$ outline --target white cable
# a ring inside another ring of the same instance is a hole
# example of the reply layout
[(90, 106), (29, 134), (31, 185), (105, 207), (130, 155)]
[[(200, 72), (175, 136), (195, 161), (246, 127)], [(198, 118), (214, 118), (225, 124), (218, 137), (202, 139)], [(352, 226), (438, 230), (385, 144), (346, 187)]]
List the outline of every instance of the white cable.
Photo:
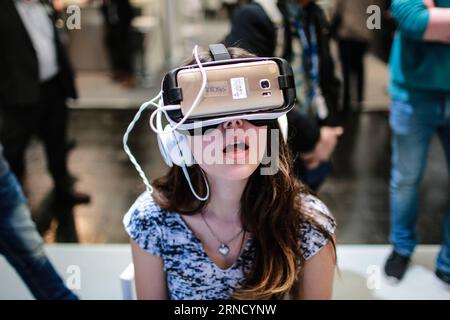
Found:
[(153, 111), (150, 117), (149, 123), (151, 128), (155, 133), (160, 134), (171, 133), (169, 132), (175, 131), (171, 129), (167, 131), (164, 131), (164, 128), (162, 129), (157, 128), (162, 126), (161, 125), (157, 123), (156, 127), (154, 123), (154, 118), (157, 117), (157, 122), (160, 121), (160, 114), (163, 113), (165, 114), (167, 120), (169, 117), (166, 111), (176, 110), (180, 109), (180, 105), (173, 105), (161, 106), (162, 102), (162, 100), (160, 100), (160, 102), (155, 111)]
[(200, 201), (205, 201), (209, 198), (210, 192), (209, 185), (206, 178), (204, 173), (202, 169), (200, 169), (202, 173), (206, 187), (206, 194), (204, 197), (200, 197), (195, 191), (190, 178), (189, 174), (185, 165), (183, 165), (182, 168), (182, 170), (188, 183), (191, 190), (194, 196)]
[[(161, 111), (170, 123), (170, 119), (167, 113), (167, 111), (182, 109), (180, 105), (172, 105), (162, 106), (163, 101), (161, 100), (162, 91), (155, 97), (153, 99), (142, 104), (126, 131), (123, 138), (123, 143), (124, 149), (130, 160), (138, 172), (144, 183), (148, 192), (153, 194), (153, 189), (143, 170), (127, 145), (128, 138), (135, 125), (140, 118), (143, 111), (150, 105), (156, 106), (156, 110), (151, 113), (150, 120), (150, 126), (153, 131), (158, 134), (166, 134), (174, 131), (186, 121), (194, 109), (199, 105), (207, 84), (207, 76), (199, 57), (198, 50), (198, 44), (194, 48), (194, 55), (202, 76), (202, 85), (190, 109), (184, 116), (181, 121), (166, 131), (163, 129), (161, 119)], [(200, 197), (195, 191), (193, 186), (186, 166), (182, 165), (182, 170), (193, 194), (199, 201), (205, 201), (209, 198), (210, 192), (209, 186), (203, 170), (201, 170), (206, 187), (206, 194), (204, 197)], [(154, 124), (154, 119), (157, 116), (156, 128)], [(159, 99), (158, 105), (154, 102)]]
[[(180, 122), (173, 126), (171, 126), (169, 130), (164, 133), (166, 133), (174, 131), (178, 129), (188, 118), (193, 111), (200, 103), (206, 88), (207, 80), (207, 76), (201, 61), (200, 60), (198, 52), (198, 45), (195, 45), (194, 50), (194, 56), (202, 76), (202, 84), (200, 89), (191, 107), (188, 111), (184, 116)], [(161, 106), (161, 101), (159, 106), (152, 114), (150, 118), (150, 125), (153, 131), (158, 134), (163, 134), (165, 130), (160, 130), (154, 125), (153, 121), (155, 117), (154, 113), (164, 112), (168, 120), (167, 110), (176, 110), (182, 107), (179, 105), (173, 105)]]
[(141, 167), (136, 159), (133, 155), (127, 144), (129, 136), (135, 125), (139, 119), (143, 111), (150, 105), (156, 106), (155, 100), (159, 99), (161, 95), (161, 91), (158, 95), (151, 100), (144, 103), (140, 106), (138, 111), (129, 125), (123, 137), (123, 147), (130, 160), (138, 172), (146, 187), (146, 190), (151, 194), (153, 193), (153, 189), (150, 183)]

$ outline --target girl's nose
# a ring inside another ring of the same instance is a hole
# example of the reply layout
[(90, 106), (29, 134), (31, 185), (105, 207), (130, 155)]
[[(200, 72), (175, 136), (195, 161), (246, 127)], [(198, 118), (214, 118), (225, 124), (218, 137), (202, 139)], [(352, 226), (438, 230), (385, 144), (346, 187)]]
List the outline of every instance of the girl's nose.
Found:
[(233, 120), (225, 121), (223, 124), (223, 128), (226, 129), (237, 128), (241, 128), (243, 125), (243, 120), (241, 119), (235, 119), (237, 120)]

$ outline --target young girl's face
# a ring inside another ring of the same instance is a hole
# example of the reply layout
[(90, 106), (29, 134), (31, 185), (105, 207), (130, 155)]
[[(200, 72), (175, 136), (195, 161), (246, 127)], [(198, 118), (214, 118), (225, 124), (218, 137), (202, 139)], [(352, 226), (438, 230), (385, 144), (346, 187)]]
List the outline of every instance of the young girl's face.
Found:
[(258, 167), (262, 160), (266, 149), (267, 139), (267, 126), (256, 126), (245, 120), (231, 120), (221, 124), (215, 129), (209, 130), (205, 134), (189, 136), (188, 140), (194, 158), (207, 175), (228, 180), (240, 180), (248, 178)]

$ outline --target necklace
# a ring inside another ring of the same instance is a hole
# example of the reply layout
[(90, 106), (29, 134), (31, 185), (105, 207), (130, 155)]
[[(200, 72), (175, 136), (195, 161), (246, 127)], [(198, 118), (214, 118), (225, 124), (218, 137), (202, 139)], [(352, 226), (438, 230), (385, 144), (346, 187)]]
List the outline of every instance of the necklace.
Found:
[(233, 237), (230, 240), (225, 242), (218, 238), (215, 234), (210, 226), (206, 220), (206, 219), (202, 210), (201, 215), (201, 216), (206, 225), (213, 236), (219, 243), (220, 244), (218, 248), (217, 249), (218, 252), (224, 256), (226, 256), (229, 254), (230, 250), (229, 244), (231, 243), (242, 234), (244, 230), (242, 229)]

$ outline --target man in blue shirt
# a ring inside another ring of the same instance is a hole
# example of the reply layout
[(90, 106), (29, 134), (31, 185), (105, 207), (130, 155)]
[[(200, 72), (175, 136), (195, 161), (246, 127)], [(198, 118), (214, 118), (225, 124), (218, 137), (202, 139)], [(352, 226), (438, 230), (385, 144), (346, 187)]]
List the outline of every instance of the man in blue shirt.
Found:
[[(398, 24), (398, 30), (394, 40), (390, 60), (390, 71), (391, 75), (390, 90), (392, 101), (390, 119), (390, 124), (392, 131), (392, 159), (390, 189), (391, 230), (390, 239), (394, 249), (386, 263), (385, 270), (387, 276), (400, 281), (405, 273), (411, 256), (417, 243), (415, 231), (418, 215), (419, 190), (426, 162), (429, 147), (433, 134), (437, 133), (442, 143), (447, 161), (448, 170), (450, 171), (450, 0), (393, 0), (391, 8), (392, 15)], [(450, 284), (450, 205), (443, 223), (443, 232), (442, 247), (436, 261), (436, 274), (444, 283)]]

